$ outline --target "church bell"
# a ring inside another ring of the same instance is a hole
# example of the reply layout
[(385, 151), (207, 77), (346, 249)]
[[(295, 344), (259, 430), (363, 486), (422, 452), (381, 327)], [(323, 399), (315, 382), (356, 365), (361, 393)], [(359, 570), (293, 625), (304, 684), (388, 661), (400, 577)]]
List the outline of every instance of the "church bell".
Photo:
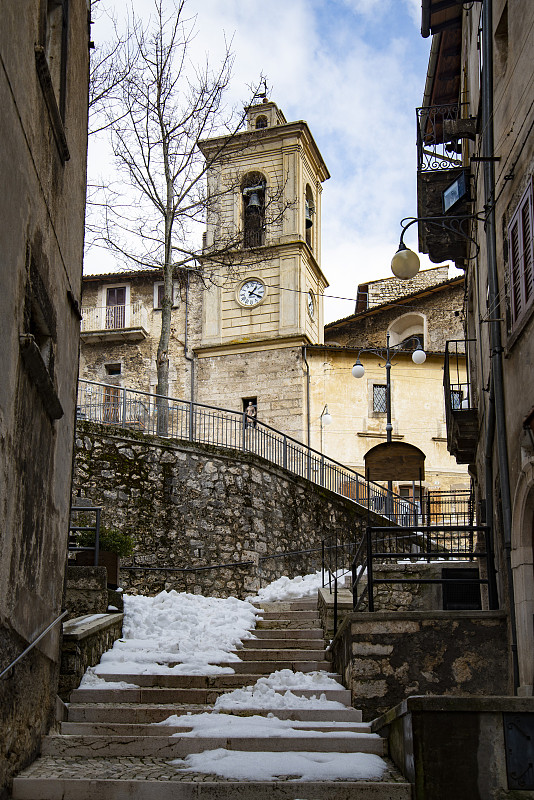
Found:
[(261, 203), (257, 192), (251, 192), (250, 198), (246, 207), (246, 213), (259, 213), (261, 207)]
[(311, 228), (313, 225), (312, 214), (310, 206), (309, 201), (306, 200), (305, 207), (305, 225), (307, 229)]

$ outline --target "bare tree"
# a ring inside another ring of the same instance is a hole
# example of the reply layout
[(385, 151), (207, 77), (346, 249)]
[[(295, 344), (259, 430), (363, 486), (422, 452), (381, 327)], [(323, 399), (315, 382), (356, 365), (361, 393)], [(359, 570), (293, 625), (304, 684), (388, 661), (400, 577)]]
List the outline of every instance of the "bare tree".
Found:
[[(101, 241), (131, 267), (162, 269), (163, 289), (160, 337), (157, 354), (157, 395), (169, 395), (169, 362), (168, 355), (173, 299), (173, 281), (177, 279), (183, 283), (192, 271), (205, 281), (216, 280), (220, 274), (236, 265), (236, 251), (242, 244), (242, 233), (227, 229), (202, 248), (194, 244), (195, 236), (209, 216), (213, 220), (220, 211), (223, 194), (234, 192), (239, 183), (238, 174), (232, 184), (206, 180), (216, 173), (238, 140), (246, 148), (246, 135), (239, 132), (245, 117), (226, 110), (224, 99), (232, 72), (233, 58), (228, 42), (218, 68), (212, 69), (208, 60), (199, 68), (188, 61), (195, 30), (195, 20), (186, 16), (187, 0), (176, 0), (172, 14), (165, 13), (165, 0), (154, 0), (155, 14), (151, 24), (146, 30), (134, 24), (132, 35), (137, 58), (119, 85), (121, 113), (117, 116), (115, 106), (110, 130), (114, 155), (124, 180), (122, 184), (108, 184), (103, 191)], [(282, 191), (271, 190), (269, 200), (271, 217), (282, 215)], [(214, 138), (215, 144), (205, 157), (199, 148), (199, 142)]]

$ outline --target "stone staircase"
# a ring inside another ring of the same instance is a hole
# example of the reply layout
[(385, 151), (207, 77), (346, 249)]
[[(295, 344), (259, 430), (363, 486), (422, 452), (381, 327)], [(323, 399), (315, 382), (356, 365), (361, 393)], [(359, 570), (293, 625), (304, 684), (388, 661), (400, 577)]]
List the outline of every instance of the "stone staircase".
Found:
[[(330, 669), (315, 601), (294, 601), (290, 603), (262, 604), (262, 620), (258, 621), (254, 639), (246, 640), (238, 654), (242, 661), (229, 663), (236, 673), (216, 676), (146, 675), (107, 675), (106, 680), (135, 683), (139, 688), (106, 688), (78, 689), (72, 692), (66, 718), (58, 733), (44, 737), (41, 757), (15, 778), (12, 800), (171, 800), (223, 800), (238, 797), (242, 800), (294, 800), (302, 797), (311, 800), (409, 800), (412, 788), (389, 761), (381, 780), (303, 780), (287, 774), (273, 781), (227, 778), (200, 772), (182, 772), (171, 761), (220, 748), (241, 753), (243, 761), (254, 759), (259, 763), (273, 753), (302, 755), (318, 762), (330, 753), (352, 755), (351, 764), (356, 764), (363, 754), (386, 755), (386, 741), (370, 733), (370, 724), (361, 722), (361, 712), (351, 707), (350, 692), (342, 687), (316, 690), (294, 688), (292, 693), (303, 698), (317, 693), (346, 706), (338, 709), (312, 708), (235, 709), (212, 716), (219, 725), (216, 735), (186, 735), (194, 728), (159, 724), (173, 714), (179, 717), (210, 712), (219, 696), (234, 689), (255, 684), (259, 678), (281, 669), (304, 672)], [(292, 735), (231, 735), (231, 718), (274, 715), (278, 720), (292, 720)]]

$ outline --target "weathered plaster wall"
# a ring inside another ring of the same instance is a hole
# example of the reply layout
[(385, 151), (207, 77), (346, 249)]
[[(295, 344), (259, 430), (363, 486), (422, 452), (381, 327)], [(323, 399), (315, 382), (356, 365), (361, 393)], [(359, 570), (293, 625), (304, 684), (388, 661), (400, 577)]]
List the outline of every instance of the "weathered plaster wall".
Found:
[(393, 612), (356, 613), (348, 616), (342, 624), (332, 644), (333, 668), (342, 674), (345, 685), (351, 690), (355, 706), (363, 710), (364, 719), (371, 719), (393, 707), (409, 696), (442, 694), (459, 695), (503, 695), (511, 693), (508, 677), (507, 624), (505, 612), (442, 611), (438, 612), (399, 611)]
[[(365, 524), (365, 512), (355, 504), (292, 475), (254, 456), (185, 442), (160, 439), (91, 423), (79, 422), (77, 430), (74, 492), (103, 507), (103, 523), (133, 533), (136, 542), (132, 559), (123, 559), (123, 565), (145, 568), (133, 571), (121, 568), (121, 584), (127, 591), (152, 593), (172, 588), (222, 596), (233, 595), (241, 597), (260, 588), (260, 577), (265, 583), (283, 574), (298, 574), (320, 568), (321, 539), (336, 533), (354, 532)], [(170, 571), (235, 562), (253, 562), (239, 568), (213, 569), (191, 573)], [(316, 550), (308, 556), (266, 558), (275, 554), (311, 548)], [(165, 568), (153, 572), (148, 567)]]
[[(49, 110), (59, 87), (46, 83), (47, 54), (35, 47), (46, 45), (45, 18), (48, 6), (40, 0), (26, 0), (22, 3), (3, 3), (0, 12), (0, 173), (2, 188), (0, 195), (0, 375), (0, 666), (4, 669), (61, 614), (68, 525), (79, 333), (77, 305), (80, 300), (84, 229), (87, 130), (88, 52), (87, 4), (82, 0), (70, 0), (68, 19), (64, 132), (69, 158), (56, 142), (63, 125)], [(46, 732), (54, 713), (59, 659), (59, 632), (56, 626), (14, 669), (10, 678), (0, 681), (0, 797), (8, 796), (12, 775), (36, 756), (41, 733)], [(39, 74), (35, 55), (42, 54)]]

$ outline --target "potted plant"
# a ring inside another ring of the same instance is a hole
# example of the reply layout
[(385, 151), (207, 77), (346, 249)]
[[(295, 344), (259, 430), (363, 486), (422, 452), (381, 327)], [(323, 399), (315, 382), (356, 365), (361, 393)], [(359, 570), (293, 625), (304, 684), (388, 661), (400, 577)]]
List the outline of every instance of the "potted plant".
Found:
[[(98, 565), (107, 567), (107, 583), (110, 588), (116, 588), (119, 584), (119, 576), (120, 556), (126, 557), (132, 554), (134, 547), (133, 535), (101, 525), (99, 535), (99, 554)], [(78, 546), (91, 549), (77, 551), (76, 560), (76, 565), (89, 566), (94, 565), (95, 532), (91, 530), (79, 532), (77, 539)]]

